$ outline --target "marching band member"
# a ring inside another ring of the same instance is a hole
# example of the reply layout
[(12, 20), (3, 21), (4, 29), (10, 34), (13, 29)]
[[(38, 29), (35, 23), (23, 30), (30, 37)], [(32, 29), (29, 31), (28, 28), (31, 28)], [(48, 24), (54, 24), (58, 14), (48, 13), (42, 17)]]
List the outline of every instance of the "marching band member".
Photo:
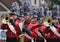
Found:
[[(35, 25), (38, 25), (37, 18), (33, 17), (33, 18), (28, 26), (28, 28), (32, 29), (33, 28), (35, 29), (31, 30), (30, 31), (30, 36), (34, 38), (35, 39), (34, 42), (35, 42), (37, 37), (38, 27)], [(37, 27), (34, 27), (35, 26)]]
[[(30, 24), (30, 22), (33, 17), (33, 15), (32, 14), (29, 14), (27, 13), (27, 18), (26, 17), (25, 26), (26, 28), (28, 28), (28, 29), (26, 29), (27, 33), (31, 37), (31, 39), (30, 38), (25, 37), (25, 42), (32, 42), (30, 40), (33, 39), (30, 35), (29, 33), (30, 33), (30, 30), (29, 30), (28, 25)], [(28, 31), (27, 30), (28, 30)]]
[[(45, 27), (41, 24), (43, 23), (43, 18), (40, 18), (39, 22), (38, 20), (39, 26), (38, 28), (40, 29), (38, 31), (42, 34), (38, 36), (38, 42), (46, 42), (45, 37), (45, 33), (43, 29)], [(41, 39), (40, 40), (40, 38), (41, 38)]]
[[(57, 22), (56, 19), (54, 19), (52, 20), (51, 18), (47, 17), (48, 22), (47, 20), (45, 24), (44, 24), (46, 27), (46, 33), (45, 31), (46, 35), (47, 39), (48, 37), (47, 42), (58, 42), (60, 41), (56, 39), (59, 39), (60, 36), (59, 31), (57, 24), (58, 20)], [(47, 29), (47, 27), (48, 27), (48, 28)]]
[[(60, 32), (58, 21), (56, 18), (54, 19), (53, 20), (52, 26), (50, 26), (50, 31), (51, 29), (50, 34), (51, 34), (54, 35), (50, 38), (54, 38), (50, 41), (59, 42), (60, 36), (59, 30)], [(52, 32), (51, 33), (51, 31), (52, 31)], [(52, 35), (50, 35), (50, 36), (51, 36)]]
[(10, 19), (10, 21), (6, 22), (8, 23), (5, 23), (6, 21), (3, 22), (1, 26), (1, 29), (7, 29), (7, 33), (5, 34), (7, 34), (7, 38), (6, 42), (19, 42), (19, 39), (18, 41), (19, 37), (20, 33), (21, 35), (21, 31), (18, 25), (20, 23), (18, 21), (20, 20), (17, 20), (17, 15), (16, 15), (13, 13), (9, 14), (10, 16), (10, 17), (7, 15), (8, 16), (4, 15), (6, 16), (6, 20), (8, 20), (9, 17)]
[[(21, 22), (19, 24), (20, 27), (22, 32), (22, 36), (21, 34), (20, 37), (23, 36), (23, 38), (21, 42), (29, 42), (30, 38), (31, 39), (33, 38), (28, 35), (29, 30), (28, 32), (26, 28), (28, 26), (25, 26), (29, 23), (27, 22), (26, 21), (28, 17), (26, 18), (25, 19), (23, 15), (21, 18)], [(28, 19), (28, 21), (29, 21), (29, 20)]]
[[(41, 28), (45, 33), (45, 37), (47, 41), (47, 42), (51, 42), (50, 30), (50, 26), (52, 22), (51, 23), (52, 19), (50, 16), (46, 16), (41, 27)], [(53, 36), (52, 33), (51, 35)]]

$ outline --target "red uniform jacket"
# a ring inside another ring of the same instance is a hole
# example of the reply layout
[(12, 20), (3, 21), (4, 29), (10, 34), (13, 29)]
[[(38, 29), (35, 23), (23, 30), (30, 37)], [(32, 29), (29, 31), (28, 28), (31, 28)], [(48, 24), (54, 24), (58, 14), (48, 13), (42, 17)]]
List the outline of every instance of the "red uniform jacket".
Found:
[(21, 31), (18, 25), (19, 24), (19, 20), (16, 20), (14, 27), (15, 31), (16, 29), (17, 34), (14, 34), (10, 29), (7, 24), (3, 24), (1, 25), (1, 29), (4, 29), (2, 30), (7, 29), (7, 37), (12, 38), (17, 38), (18, 40), (18, 38), (21, 33)]
[[(35, 38), (39, 35), (37, 35), (38, 29), (38, 25), (37, 27), (38, 23), (36, 22), (35, 24), (31, 23), (30, 23), (28, 27), (31, 29), (33, 28), (35, 29), (31, 30), (31, 31), (30, 33), (31, 37)], [(35, 27), (34, 28), (34, 26), (35, 26)]]
[[(40, 29), (42, 29), (45, 33), (46, 40), (47, 39), (51, 38), (49, 39), (55, 39), (60, 38), (60, 37), (59, 37), (52, 32), (51, 30), (46, 28), (46, 25), (45, 27), (43, 23), (41, 27), (40, 25)], [(58, 27), (59, 29), (55, 29), (59, 32), (60, 32), (60, 26), (59, 24)]]
[[(37, 38), (37, 34), (38, 30), (37, 26), (36, 25), (38, 25), (37, 21), (36, 24), (31, 23), (26, 27), (32, 29), (33, 26), (34, 27), (34, 28), (34, 29), (30, 31), (30, 36), (33, 38)], [(30, 42), (30, 39), (26, 37), (25, 38), (25, 42)], [(35, 28), (34, 25), (35, 26), (36, 26)]]
[(44, 31), (45, 32), (45, 36), (47, 39), (50, 38), (50, 29), (47, 29), (45, 25), (43, 23), (40, 27), (40, 29)]

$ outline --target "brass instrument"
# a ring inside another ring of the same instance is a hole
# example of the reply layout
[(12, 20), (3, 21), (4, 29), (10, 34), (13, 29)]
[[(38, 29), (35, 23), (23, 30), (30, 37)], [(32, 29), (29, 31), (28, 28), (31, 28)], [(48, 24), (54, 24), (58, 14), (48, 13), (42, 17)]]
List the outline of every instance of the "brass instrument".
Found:
[(6, 23), (5, 24), (10, 21), (10, 15), (8, 14), (3, 14), (2, 17), (2, 23)]
[(20, 37), (20, 42), (24, 42), (24, 35), (22, 33)]
[(46, 22), (50, 25), (52, 25), (52, 17), (50, 16), (46, 16), (44, 20), (44, 22)]
[(10, 19), (10, 15), (8, 14), (3, 14), (3, 19), (8, 20)]

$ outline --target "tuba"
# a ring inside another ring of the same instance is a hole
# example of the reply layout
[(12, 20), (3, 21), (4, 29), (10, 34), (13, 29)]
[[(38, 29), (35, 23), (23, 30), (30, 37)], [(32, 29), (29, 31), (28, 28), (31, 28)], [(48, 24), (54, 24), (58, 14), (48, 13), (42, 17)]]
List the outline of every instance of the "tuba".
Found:
[(7, 24), (7, 22), (11, 21), (10, 20), (10, 15), (8, 14), (3, 14), (2, 17), (2, 23)]
[(49, 26), (52, 25), (52, 17), (50, 16), (46, 16), (43, 22), (45, 26)]

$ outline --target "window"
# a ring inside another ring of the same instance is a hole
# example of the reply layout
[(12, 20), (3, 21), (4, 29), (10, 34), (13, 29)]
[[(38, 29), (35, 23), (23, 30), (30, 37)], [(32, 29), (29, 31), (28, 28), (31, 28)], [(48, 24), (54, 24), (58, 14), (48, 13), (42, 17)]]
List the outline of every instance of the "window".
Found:
[(36, 4), (36, 0), (34, 2), (34, 4)]
[(31, 0), (31, 5), (34, 6), (39, 6), (39, 0)]

